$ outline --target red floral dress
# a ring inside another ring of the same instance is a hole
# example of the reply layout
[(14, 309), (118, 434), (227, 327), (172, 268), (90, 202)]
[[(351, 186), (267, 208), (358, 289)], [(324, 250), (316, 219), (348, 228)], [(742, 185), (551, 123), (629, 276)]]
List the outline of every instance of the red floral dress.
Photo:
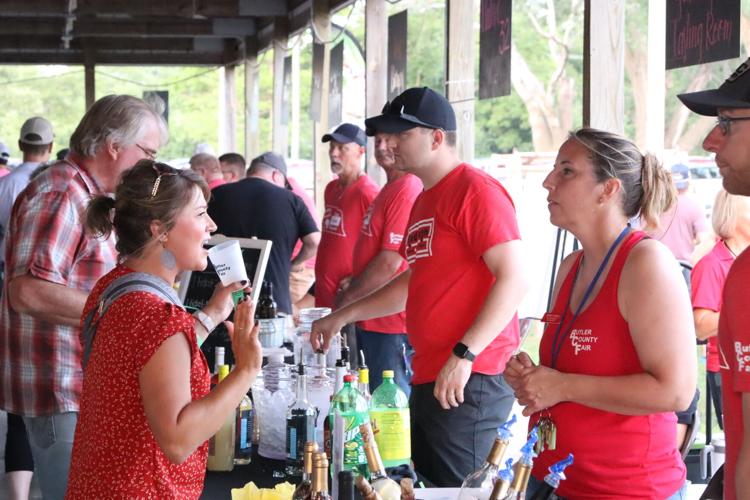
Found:
[[(67, 499), (143, 498), (198, 498), (202, 492), (207, 458), (207, 443), (202, 444), (182, 464), (176, 465), (169, 461), (157, 443), (147, 421), (140, 395), (139, 372), (166, 339), (177, 333), (185, 334), (191, 349), (191, 365), (190, 382), (193, 401), (209, 393), (210, 375), (205, 359), (197, 345), (193, 319), (190, 314), (150, 293), (133, 292), (119, 298), (109, 309), (99, 323), (89, 363), (85, 371), (79, 417), (74, 440), (67, 495)], [(99, 296), (112, 281), (132, 271), (123, 266), (119, 266), (99, 280), (89, 297), (84, 310), (84, 316), (97, 304)]]

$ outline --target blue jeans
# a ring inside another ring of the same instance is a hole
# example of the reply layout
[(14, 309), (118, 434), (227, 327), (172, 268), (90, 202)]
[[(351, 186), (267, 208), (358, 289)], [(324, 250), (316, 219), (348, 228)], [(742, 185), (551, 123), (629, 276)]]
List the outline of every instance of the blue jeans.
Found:
[(35, 417), (23, 417), (27, 432), (36, 469), (35, 471), (44, 500), (55, 499), (63, 499), (66, 492), (74, 436), (78, 415), (76, 411), (47, 416)]
[[(530, 499), (533, 495), (537, 489), (542, 483), (535, 478), (534, 476), (530, 476), (527, 489), (526, 499)], [(665, 500), (687, 500), (687, 483), (684, 483), (678, 491)], [(560, 498), (553, 494), (551, 498), (553, 500)]]
[(382, 382), (382, 370), (394, 370), (395, 381), (408, 397), (411, 391), (411, 361), (414, 352), (408, 341), (406, 334), (391, 334), (369, 331), (356, 327), (356, 334), (357, 346), (364, 352), (366, 363), (369, 369), (370, 379), (369, 386), (372, 393)]

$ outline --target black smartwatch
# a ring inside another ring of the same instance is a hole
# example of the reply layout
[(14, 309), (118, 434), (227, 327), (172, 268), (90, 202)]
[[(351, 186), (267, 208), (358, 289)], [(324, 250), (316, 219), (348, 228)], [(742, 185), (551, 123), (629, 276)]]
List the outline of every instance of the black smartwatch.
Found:
[(477, 356), (470, 351), (468, 346), (462, 342), (458, 342), (453, 348), (452, 352), (459, 358), (469, 360), (467, 361), (473, 362)]

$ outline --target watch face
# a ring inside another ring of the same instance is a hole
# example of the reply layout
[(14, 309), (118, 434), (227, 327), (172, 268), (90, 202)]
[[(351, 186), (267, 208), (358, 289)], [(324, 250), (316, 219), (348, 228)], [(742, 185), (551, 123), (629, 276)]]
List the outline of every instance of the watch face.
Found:
[(457, 356), (461, 358), (465, 357), (467, 352), (468, 352), (468, 346), (462, 343), (457, 343), (454, 348), (453, 351)]

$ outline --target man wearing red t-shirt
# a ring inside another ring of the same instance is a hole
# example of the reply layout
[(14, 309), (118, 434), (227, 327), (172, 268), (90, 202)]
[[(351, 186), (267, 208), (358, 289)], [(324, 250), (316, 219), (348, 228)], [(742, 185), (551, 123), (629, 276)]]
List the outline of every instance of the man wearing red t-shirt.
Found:
[[(726, 447), (726, 456), (724, 478), (724, 499), (729, 500), (750, 498), (750, 292), (747, 287), (750, 282), (750, 250), (746, 249), (737, 257), (728, 274), (724, 289), (718, 330)], [(729, 193), (750, 196), (750, 87), (750, 59), (748, 59), (717, 89), (682, 94), (678, 96), (687, 107), (698, 114), (718, 117), (717, 123), (704, 140), (703, 148), (713, 153), (723, 179), (723, 186)]]
[[(422, 190), (422, 183), (416, 176), (395, 168), (395, 158), (388, 143), (389, 135), (377, 133), (375, 137), (374, 157), (386, 174), (387, 182), (367, 210), (354, 250), (353, 273), (350, 282), (336, 297), (337, 307), (350, 303), (375, 291), (409, 266), (399, 252), (413, 203)], [(410, 395), (411, 370), (408, 358), (412, 350), (406, 335), (405, 312), (401, 311), (395, 314), (358, 322), (356, 331), (357, 347), (363, 352), (370, 371), (369, 387), (372, 391), (381, 384), (383, 370), (394, 370), (396, 383)]]
[[(464, 477), (482, 464), (495, 438), (497, 428), (507, 417), (515, 397), (501, 375), (508, 359), (519, 343), (516, 309), (527, 288), (522, 271), (521, 248), (513, 203), (504, 188), (494, 179), (460, 160), (455, 149), (456, 121), (453, 109), (444, 97), (426, 87), (408, 89), (384, 107), (383, 114), (366, 120), (368, 130), (389, 133), (397, 167), (414, 174), (422, 180), (425, 189), (415, 201), (400, 251), (410, 267), (377, 291), (314, 323), (313, 331), (322, 335), (325, 348), (342, 323), (393, 314), (405, 308), (408, 337), (414, 349), (412, 388), (410, 399), (413, 460), (418, 471), (437, 486), (459, 486)], [(313, 343), (316, 348), (320, 340), (313, 334)]]
[(324, 195), (325, 209), (322, 225), (322, 233), (317, 255), (315, 270), (315, 307), (334, 307), (336, 294), (352, 273), (354, 247), (367, 209), (377, 194), (379, 189), (376, 183), (362, 171), (361, 163), (365, 150), (366, 138), (364, 132), (358, 126), (348, 123), (342, 123), (332, 133), (322, 136), (322, 142), (330, 142), (329, 154), (332, 172), (338, 176), (326, 186)]

